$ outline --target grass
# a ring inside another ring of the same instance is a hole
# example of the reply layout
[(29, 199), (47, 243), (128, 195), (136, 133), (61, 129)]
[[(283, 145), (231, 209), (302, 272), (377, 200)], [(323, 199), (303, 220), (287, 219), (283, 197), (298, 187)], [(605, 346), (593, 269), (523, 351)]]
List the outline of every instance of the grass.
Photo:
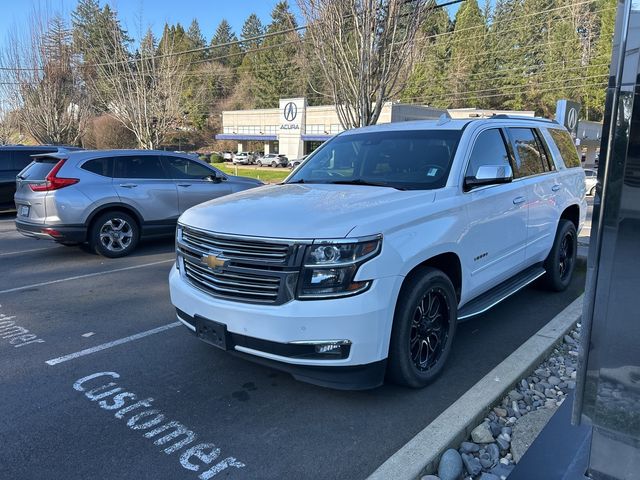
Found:
[[(285, 179), (289, 175), (291, 171), (287, 168), (268, 169), (264, 168), (260, 169), (253, 166), (239, 166), (237, 169), (237, 175), (252, 178), (256, 178), (266, 183), (278, 183)], [(236, 175), (236, 169), (234, 166), (227, 163), (217, 163), (212, 165), (226, 173), (232, 175)]]

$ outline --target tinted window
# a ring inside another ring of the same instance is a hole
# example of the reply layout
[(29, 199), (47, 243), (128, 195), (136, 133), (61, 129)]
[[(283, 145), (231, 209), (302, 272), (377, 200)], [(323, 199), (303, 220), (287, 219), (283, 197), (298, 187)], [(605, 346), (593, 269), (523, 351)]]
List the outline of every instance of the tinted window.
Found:
[(169, 178), (176, 179), (203, 179), (214, 174), (212, 170), (201, 164), (187, 159), (175, 157), (162, 157), (167, 167), (167, 171)]
[(95, 174), (107, 177), (112, 177), (113, 173), (113, 159), (109, 157), (104, 157), (91, 160), (84, 163), (81, 168)]
[(501, 133), (499, 129), (492, 129), (481, 132), (474, 144), (469, 161), (466, 176), (471, 177), (475, 177), (479, 167), (485, 165), (509, 165), (509, 159), (505, 143)]
[[(12, 169), (19, 171), (26, 167), (34, 160), (31, 155), (42, 153), (50, 153), (45, 150), (41, 150), (35, 151), (29, 150), (27, 151), (16, 151), (12, 152)], [(56, 150), (51, 150), (52, 152)]]
[(537, 128), (534, 132), (542, 158), (543, 162), (543, 166), (546, 171), (552, 171), (556, 170), (553, 160), (548, 153), (548, 147)]
[(580, 160), (574, 142), (569, 133), (565, 130), (550, 128), (548, 131), (553, 139), (563, 159), (564, 163), (567, 168), (577, 167), (580, 166)]
[(115, 178), (121, 178), (152, 179), (164, 179), (166, 176), (158, 156), (152, 155), (142, 155), (140, 156), (123, 156), (114, 158), (115, 164)]
[(460, 130), (410, 130), (406, 131), (382, 131), (350, 134), (337, 136), (325, 143), (294, 173), (289, 182), (344, 184), (357, 184), (372, 183), (396, 188), (413, 189), (429, 189), (440, 188), (445, 185), (456, 148), (461, 134)]
[(59, 161), (59, 159), (45, 157), (43, 158), (41, 157), (34, 161), (29, 166), (19, 173), (21, 178), (31, 180), (44, 180), (49, 173), (53, 168)]
[(548, 168), (544, 167), (541, 154), (536, 139), (532, 130), (528, 128), (508, 128), (509, 135), (515, 154), (515, 160), (514, 177), (518, 178), (530, 176), (545, 172)]

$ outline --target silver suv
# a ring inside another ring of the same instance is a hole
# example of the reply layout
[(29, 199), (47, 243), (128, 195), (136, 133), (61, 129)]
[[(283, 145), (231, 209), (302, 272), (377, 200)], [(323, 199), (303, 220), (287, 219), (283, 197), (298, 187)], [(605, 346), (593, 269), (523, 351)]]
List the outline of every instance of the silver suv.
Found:
[(257, 159), (256, 163), (259, 167), (266, 166), (270, 166), (274, 168), (279, 167), (286, 167), (288, 164), (288, 158), (283, 154), (269, 153), (258, 159)]
[(34, 155), (34, 161), (17, 175), (15, 201), (17, 211), (16, 226), (18, 231), (27, 236), (52, 239), (66, 245), (75, 245), (87, 242), (94, 251), (107, 257), (123, 257), (135, 248), (140, 237), (173, 234), (178, 217), (188, 208), (218, 197), (262, 185), (258, 180), (228, 175), (199, 160), (184, 155), (159, 151), (126, 150), (73, 152), (61, 149), (56, 152)]

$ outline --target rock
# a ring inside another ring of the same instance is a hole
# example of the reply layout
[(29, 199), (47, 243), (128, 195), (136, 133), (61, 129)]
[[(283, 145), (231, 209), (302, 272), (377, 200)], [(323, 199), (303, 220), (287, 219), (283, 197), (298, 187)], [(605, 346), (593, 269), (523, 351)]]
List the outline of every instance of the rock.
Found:
[(505, 465), (501, 463), (495, 467), (490, 470), (490, 474), (491, 473), (495, 475), (502, 480), (506, 480), (506, 479), (513, 469), (515, 467), (512, 465)]
[(551, 375), (545, 370), (547, 369), (539, 369), (534, 372), (536, 376), (544, 378), (547, 378)]
[(498, 446), (494, 443), (487, 445), (487, 453), (492, 462), (491, 466), (495, 466), (499, 462), (500, 456), (500, 450)]
[(511, 435), (512, 431), (512, 428), (510, 427), (504, 427), (501, 429), (501, 433), (504, 434), (506, 434)]
[(511, 438), (510, 434), (505, 433), (501, 433), (499, 437), (497, 438), (502, 438), (504, 440), (508, 442), (511, 442)]
[(443, 453), (438, 466), (438, 475), (441, 480), (458, 480), (463, 472), (463, 463), (460, 455), (455, 449), (449, 449)]
[(516, 401), (516, 402), (522, 399), (523, 397), (523, 395), (521, 393), (514, 389), (515, 390), (511, 390), (508, 395), (511, 401)]
[(462, 442), (460, 446), (460, 449), (465, 453), (475, 453), (479, 451), (480, 450), (480, 446), (475, 443), (469, 442)]
[(488, 469), (494, 466), (496, 464), (494, 463), (493, 463), (491, 458), (489, 454), (487, 453), (482, 453), (478, 458), (483, 469)]
[(555, 390), (551, 389), (546, 389), (544, 393), (546, 398), (553, 399), (557, 396)]
[(493, 437), (494, 437), (498, 436), (501, 432), (501, 428), (502, 428), (498, 423), (492, 422), (489, 425), (492, 436)]
[(421, 477), (421, 480), (441, 480), (438, 476), (434, 475), (428, 475)]
[(500, 464), (505, 465), (509, 465), (510, 463), (509, 459), (505, 458), (501, 458), (500, 460)]
[(559, 385), (561, 382), (561, 380), (555, 376), (550, 376), (547, 381), (550, 385), (555, 386)]
[(511, 438), (511, 451), (515, 463), (518, 463), (522, 456), (533, 442), (555, 412), (555, 409), (540, 409), (532, 412), (521, 418), (515, 426)]
[(520, 383), (521, 387), (525, 390), (527, 390), (529, 387), (529, 385), (526, 379), (522, 379)]
[(486, 423), (482, 423), (475, 428), (471, 433), (471, 437), (474, 443), (493, 443), (494, 439), (490, 427)]
[(467, 454), (462, 454), (462, 462), (466, 470), (470, 475), (475, 476), (482, 470), (482, 466), (479, 459)]
[(515, 414), (516, 414), (520, 413), (520, 409), (518, 403), (515, 401), (513, 401), (512, 404), (512, 408)]
[(498, 439), (496, 441), (500, 449), (500, 450), (505, 451), (509, 449), (510, 447), (510, 443), (505, 440), (504, 438), (498, 437)]
[(483, 472), (479, 478), (478, 480), (500, 480), (500, 477), (496, 476), (496, 475), (491, 473)]
[(507, 410), (503, 408), (499, 407), (495, 407), (493, 410), (495, 414), (499, 417), (506, 417), (507, 415)]
[(572, 346), (578, 345), (577, 344), (575, 340), (575, 339), (568, 335), (564, 335), (563, 340), (564, 338), (564, 342)]

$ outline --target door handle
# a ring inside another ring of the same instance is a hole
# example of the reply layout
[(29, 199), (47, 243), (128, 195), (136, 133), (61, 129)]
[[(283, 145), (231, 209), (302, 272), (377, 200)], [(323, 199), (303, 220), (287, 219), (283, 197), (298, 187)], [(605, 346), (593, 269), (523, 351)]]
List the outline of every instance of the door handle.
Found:
[(129, 183), (123, 183), (125, 184), (120, 184), (121, 187), (126, 188), (134, 188), (138, 186), (137, 184)]
[(555, 192), (559, 190), (560, 190), (561, 186), (562, 185), (556, 184), (554, 184), (551, 189), (553, 189), (551, 190)]
[(177, 184), (177, 186), (182, 187), (189, 187), (193, 184)]
[(523, 203), (525, 201), (525, 197), (521, 196), (520, 196), (513, 199), (513, 204), (517, 205)]

